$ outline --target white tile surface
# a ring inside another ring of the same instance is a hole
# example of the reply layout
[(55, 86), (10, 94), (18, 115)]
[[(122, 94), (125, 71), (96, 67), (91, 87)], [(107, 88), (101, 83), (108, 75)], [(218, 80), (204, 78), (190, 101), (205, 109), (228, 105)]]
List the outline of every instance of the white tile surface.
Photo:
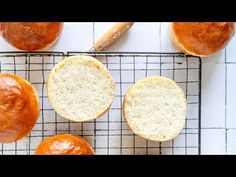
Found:
[(228, 64), (227, 67), (227, 110), (227, 118), (226, 120), (227, 124), (227, 128), (236, 128), (236, 94), (236, 75), (236, 64)]
[(65, 25), (63, 33), (60, 39), (56, 45), (53, 47), (56, 47), (52, 50), (61, 51), (75, 51), (86, 51), (90, 49), (93, 43), (93, 36), (92, 23), (65, 23)]
[(209, 62), (214, 63), (224, 63), (225, 61), (225, 49), (224, 49), (220, 51), (219, 52), (212, 56), (207, 58), (203, 58), (202, 61), (204, 63), (211, 63)]
[(176, 49), (171, 40), (170, 34), (171, 30), (170, 32), (170, 27), (171, 23), (169, 22), (162, 22), (161, 25), (161, 39), (160, 44), (161, 42), (160, 46), (161, 44), (161, 52), (178, 52), (180, 51)]
[(202, 84), (202, 109), (201, 107), (202, 113), (202, 127), (204, 128), (215, 127), (219, 127), (224, 128), (225, 126), (225, 118), (224, 120), (225, 114), (225, 65), (212, 63), (208, 63), (203, 63), (202, 66), (202, 79), (203, 77)]
[(226, 49), (226, 57), (227, 55), (226, 61), (229, 62), (236, 62), (236, 48), (235, 50), (236, 42), (236, 36), (234, 36), (232, 40), (230, 42)]
[(202, 140), (201, 144), (202, 142), (201, 153), (204, 154), (225, 154), (225, 130), (223, 129), (203, 129), (201, 134)]
[(17, 49), (14, 48), (9, 44), (1, 37), (0, 38), (0, 45), (1, 51), (13, 51)]
[(227, 154), (236, 154), (236, 129), (229, 129), (227, 132)]

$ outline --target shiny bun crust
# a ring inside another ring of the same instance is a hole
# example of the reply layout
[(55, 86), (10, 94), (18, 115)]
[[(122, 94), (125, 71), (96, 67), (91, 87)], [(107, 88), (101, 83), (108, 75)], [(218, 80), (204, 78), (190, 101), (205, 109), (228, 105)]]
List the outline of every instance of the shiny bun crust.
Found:
[(17, 48), (21, 50), (31, 51), (44, 50), (48, 48), (56, 42), (60, 35), (63, 27), (63, 23), (59, 22), (22, 22), (8, 23), (4, 22), (6, 23), (0, 23), (0, 28), (2, 36), (8, 43)]
[(36, 122), (39, 116), (40, 110), (38, 96), (37, 92), (31, 84), (22, 78), (18, 76), (10, 74), (0, 74), (0, 143), (9, 143), (14, 142), (28, 135), (32, 129)]
[(78, 136), (76, 136), (69, 134), (59, 134), (61, 135), (56, 135), (47, 139), (44, 141), (36, 148), (35, 153), (37, 155), (92, 155), (95, 153), (89, 144), (89, 143), (82, 138)]
[(215, 54), (216, 53), (222, 49), (225, 48), (228, 43), (233, 36), (235, 32), (235, 24), (232, 22), (173, 22), (171, 28), (171, 33), (172, 39), (177, 48), (188, 54), (201, 57), (208, 57)]

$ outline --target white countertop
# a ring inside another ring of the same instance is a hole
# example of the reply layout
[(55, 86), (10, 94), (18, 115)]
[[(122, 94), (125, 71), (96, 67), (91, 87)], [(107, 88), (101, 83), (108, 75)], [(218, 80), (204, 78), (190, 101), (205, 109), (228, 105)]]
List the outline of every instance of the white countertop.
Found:
[[(236, 37), (234, 37), (226, 49), (211, 58), (202, 60), (202, 93), (201, 116), (201, 154), (236, 154), (236, 109), (233, 107), (236, 107), (236, 77), (234, 77), (236, 73), (236, 58), (236, 48), (234, 49), (236, 45)], [(135, 24), (128, 33), (123, 36), (115, 45), (108, 49), (108, 51), (112, 51), (147, 52), (177, 52), (170, 40), (169, 31), (169, 23), (135, 23)], [(65, 23), (63, 34), (57, 44), (50, 49), (52, 51), (88, 51), (92, 45), (113, 23)], [(12, 51), (16, 50), (8, 44), (0, 37), (0, 47), (1, 51)]]

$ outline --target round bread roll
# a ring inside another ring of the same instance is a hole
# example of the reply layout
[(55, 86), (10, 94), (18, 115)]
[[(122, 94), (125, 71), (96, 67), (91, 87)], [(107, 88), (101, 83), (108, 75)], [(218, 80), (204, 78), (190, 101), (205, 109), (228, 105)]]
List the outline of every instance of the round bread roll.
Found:
[(66, 58), (58, 63), (52, 70), (49, 76), (47, 83), (47, 91), (49, 100), (53, 108), (63, 117), (70, 120), (81, 122), (95, 119), (101, 116), (108, 110), (112, 103), (115, 96), (115, 84), (113, 78), (109, 72), (101, 62), (94, 58), (89, 56), (72, 56)]
[(18, 76), (10, 74), (0, 74), (0, 143), (9, 143), (14, 142), (28, 135), (30, 131), (31, 131), (37, 120), (40, 112), (39, 101), (37, 92), (31, 84), (22, 78)]
[(56, 135), (47, 139), (44, 141), (36, 148), (35, 153), (37, 155), (94, 155), (94, 152), (92, 148), (87, 141), (86, 141), (82, 138), (78, 136), (74, 136), (70, 134), (59, 134), (61, 135)]
[(139, 81), (129, 88), (123, 102), (123, 110), (124, 116), (129, 126), (135, 134), (147, 139), (155, 141), (166, 141), (170, 140), (174, 138), (180, 133), (183, 128), (185, 124), (186, 117), (187, 103), (185, 95), (181, 88), (173, 81), (167, 78), (158, 76), (154, 76), (152, 77), (148, 77), (144, 79)]
[(0, 23), (0, 27), (1, 33), (3, 37), (8, 43), (17, 48), (21, 50), (31, 51), (44, 50), (48, 49), (51, 46), (56, 42), (60, 35), (63, 27), (63, 23), (59, 22), (16, 22), (14, 23)]
[(171, 24), (171, 33), (172, 39), (177, 48), (188, 54), (201, 57), (208, 57), (216, 53), (222, 49), (225, 48), (228, 43), (233, 36), (235, 32), (235, 26), (233, 22), (197, 22), (176, 22)]

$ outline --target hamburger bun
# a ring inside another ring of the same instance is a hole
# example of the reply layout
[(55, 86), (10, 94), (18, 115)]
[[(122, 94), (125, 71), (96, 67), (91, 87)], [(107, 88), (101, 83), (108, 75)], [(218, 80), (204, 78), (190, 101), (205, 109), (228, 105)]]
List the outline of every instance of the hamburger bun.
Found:
[(2, 22), (4, 23), (0, 23), (0, 29), (3, 39), (13, 46), (18, 49), (23, 50), (30, 51), (45, 50), (52, 46), (58, 39), (61, 33), (63, 27), (63, 23), (59, 22), (16, 22), (12, 23)]
[(59, 134), (61, 135), (56, 135), (47, 139), (44, 141), (36, 148), (35, 153), (37, 155), (93, 155), (94, 153), (93, 149), (92, 148), (87, 141), (86, 141), (82, 138), (78, 136), (76, 136), (69, 134)]
[(32, 129), (36, 122), (39, 116), (40, 111), (38, 95), (35, 89), (29, 82), (22, 78), (18, 76), (10, 74), (0, 74), (0, 143), (9, 143), (14, 142), (28, 135)]
[(171, 37), (176, 47), (182, 51), (193, 56), (204, 57), (202, 58), (211, 56), (215, 54), (221, 50), (226, 47), (230, 40), (233, 36), (235, 32), (235, 24), (232, 22), (174, 22), (171, 26)]
[(89, 56), (72, 56), (68, 57), (61, 61), (54, 67), (49, 75), (47, 83), (47, 91), (49, 100), (52, 106), (58, 114), (59, 113), (62, 117), (73, 121), (80, 122), (96, 119), (101, 116), (106, 112), (107, 112), (112, 103), (115, 96), (115, 84), (113, 78), (109, 72), (101, 62), (94, 58)]
[(170, 140), (174, 138), (180, 133), (183, 128), (185, 124), (187, 108), (187, 103), (185, 95), (181, 88), (173, 81), (167, 78), (158, 76), (151, 76), (153, 77), (148, 77), (139, 81), (129, 88), (125, 96), (123, 103), (123, 109), (124, 117), (132, 131), (136, 134), (144, 138), (154, 141), (166, 141)]

